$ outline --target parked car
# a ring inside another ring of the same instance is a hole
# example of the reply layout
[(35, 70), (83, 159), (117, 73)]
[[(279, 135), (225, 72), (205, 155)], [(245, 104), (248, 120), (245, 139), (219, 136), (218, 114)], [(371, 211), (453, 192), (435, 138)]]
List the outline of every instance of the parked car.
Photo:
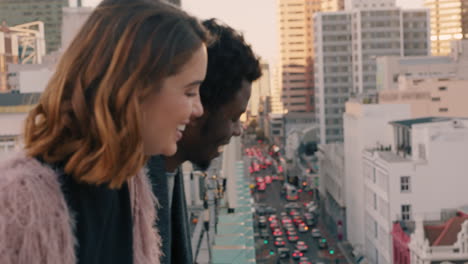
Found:
[(266, 183), (269, 184), (273, 183), (272, 182), (272, 180), (271, 176), (267, 175), (268, 176), (264, 176), (266, 177), (264, 178)]

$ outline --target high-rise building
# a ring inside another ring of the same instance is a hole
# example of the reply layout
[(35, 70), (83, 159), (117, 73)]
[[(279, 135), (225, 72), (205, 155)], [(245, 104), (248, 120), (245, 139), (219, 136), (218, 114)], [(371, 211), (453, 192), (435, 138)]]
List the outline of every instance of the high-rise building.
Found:
[(431, 37), (431, 47), (432, 55), (448, 55), (451, 51), (451, 47), (450, 42), (453, 40), (468, 39), (468, 0), (425, 0), (425, 6), (430, 9)]
[(69, 0), (45, 0), (41, 1), (33, 0), (0, 0), (0, 22), (4, 21), (9, 25), (23, 24), (35, 21), (42, 21), (44, 24), (45, 37), (47, 53), (60, 49), (61, 41), (62, 8), (69, 5)]
[(164, 0), (180, 7), (181, 5), (181, 0)]
[(343, 10), (344, 8), (344, 0), (323, 0), (321, 6), (321, 11), (323, 12), (334, 11)]
[(280, 41), (281, 72), (280, 79), (282, 91), (282, 101), (286, 109), (290, 112), (310, 112), (314, 111), (314, 83), (313, 60), (314, 56), (313, 43), (313, 30), (312, 17), (314, 13), (321, 10), (321, 0), (280, 0), (278, 10)]
[(338, 12), (328, 12), (318, 13), (314, 15), (315, 38), (315, 97), (316, 117), (320, 127), (320, 140), (321, 144), (343, 141), (342, 115), (344, 111), (344, 105), (351, 94), (369, 93), (376, 90), (376, 57), (381, 56), (418, 56), (429, 55), (429, 15), (427, 10), (415, 10), (407, 11), (394, 7), (394, 1), (373, 0), (351, 0), (346, 2), (347, 10)]
[(263, 108), (262, 104), (267, 98), (270, 94), (271, 90), (270, 69), (269, 64), (262, 62), (261, 65), (262, 70), (262, 74), (261, 78), (252, 83), (251, 95), (247, 109), (251, 116), (257, 117), (259, 114), (260, 108)]

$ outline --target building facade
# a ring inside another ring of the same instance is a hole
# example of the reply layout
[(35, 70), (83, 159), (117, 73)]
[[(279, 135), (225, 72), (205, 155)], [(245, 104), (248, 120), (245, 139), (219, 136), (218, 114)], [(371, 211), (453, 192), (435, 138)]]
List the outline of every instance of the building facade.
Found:
[(429, 14), (427, 10), (415, 10), (407, 11), (394, 7), (394, 1), (348, 1), (346, 5), (347, 11), (318, 13), (314, 15), (315, 37), (315, 101), (317, 121), (320, 125), (320, 142), (323, 144), (343, 141), (343, 123), (342, 116), (345, 104), (351, 94), (369, 93), (376, 90), (377, 80), (376, 57), (381, 56), (416, 56), (429, 55)]
[(468, 181), (464, 176), (468, 166), (468, 119), (427, 117), (425, 118), (404, 120), (389, 122), (393, 127), (393, 139), (390, 145), (382, 144), (378, 147), (366, 150), (362, 155), (365, 203), (365, 248), (366, 256), (374, 263), (392, 263), (393, 250), (391, 232), (394, 221), (412, 221), (421, 216), (428, 220), (438, 220), (437, 212), (441, 211), (445, 208), (458, 208), (467, 203), (468, 199), (463, 196), (466, 191), (464, 186)]
[(461, 80), (446, 78), (428, 78), (426, 79), (414, 77), (399, 77), (399, 90), (385, 90), (379, 92), (379, 103), (384, 104), (398, 103), (403, 104), (411, 104), (412, 118), (417, 118), (430, 116), (451, 117), (468, 117), (468, 107), (465, 98), (468, 98), (468, 80)]
[(282, 101), (288, 112), (310, 112), (314, 111), (314, 76), (313, 65), (314, 61), (313, 38), (313, 30), (312, 17), (314, 13), (321, 10), (321, 0), (280, 0), (278, 8), (280, 49), (281, 69), (280, 80)]
[(411, 262), (410, 256), (411, 256), (409, 248), (410, 236), (411, 235), (406, 227), (407, 226), (402, 226), (402, 222), (398, 221), (393, 223), (392, 232), (391, 231), (393, 246), (393, 264), (410, 264)]
[(260, 111), (265, 110), (260, 108), (263, 108), (262, 102), (265, 102), (270, 95), (271, 91), (271, 81), (270, 68), (268, 63), (261, 63), (262, 72), (262, 76), (257, 80), (252, 83), (251, 95), (247, 109), (251, 115), (249, 116), (258, 117)]
[(468, 39), (468, 0), (425, 0), (425, 6), (430, 9), (431, 19), (431, 49), (432, 55), (448, 55), (451, 51), (451, 47), (450, 42), (454, 40)]
[(344, 147), (343, 143), (332, 143), (324, 145), (319, 145), (319, 149), (316, 155), (318, 156), (320, 185), (321, 206), (324, 222), (329, 230), (340, 240), (346, 239), (346, 212), (345, 173), (345, 166)]
[(345, 178), (346, 224), (347, 222), (347, 238), (354, 248), (360, 254), (365, 254), (365, 232), (366, 228), (364, 219), (365, 205), (364, 186), (362, 153), (365, 149), (372, 148), (382, 145), (387, 145), (391, 144), (393, 138), (392, 129), (388, 122), (401, 119), (410, 118), (410, 105), (379, 105), (367, 100), (366, 98), (352, 100), (346, 104), (346, 111), (344, 115), (344, 136)]
[(43, 1), (29, 0), (23, 0), (19, 1), (15, 0), (0, 0), (0, 18), (9, 25), (23, 24), (36, 21), (42, 21), (44, 24), (45, 38), (47, 53), (58, 50), (61, 44), (62, 8), (69, 5), (69, 0), (47, 0)]
[(415, 232), (411, 235), (411, 241), (409, 244), (411, 263), (418, 264), (440, 264), (444, 263), (451, 264), (463, 264), (468, 262), (468, 216), (459, 214), (441, 222), (437, 221), (436, 223), (428, 223), (420, 219), (415, 221), (416, 228)]
[(377, 58), (377, 91), (397, 90), (399, 85), (399, 77), (403, 76), (417, 79), (436, 78), (445, 78), (465, 80), (468, 79), (467, 71), (468, 73), (468, 40), (451, 41), (452, 52), (447, 56), (414, 56), (410, 57), (392, 56), (383, 56)]

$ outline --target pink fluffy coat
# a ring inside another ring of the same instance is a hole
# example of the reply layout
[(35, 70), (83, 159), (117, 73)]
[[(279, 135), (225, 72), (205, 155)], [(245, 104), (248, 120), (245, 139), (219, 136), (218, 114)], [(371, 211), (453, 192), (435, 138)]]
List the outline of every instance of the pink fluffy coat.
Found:
[[(16, 153), (13, 157), (0, 163), (0, 264), (29, 264), (33, 263), (56, 264), (71, 264), (77, 261), (74, 249), (76, 241), (73, 235), (74, 220), (68, 209), (58, 181), (58, 175), (50, 168), (27, 156), (23, 153)], [(134, 264), (160, 263), (161, 247), (161, 238), (154, 226), (156, 215), (155, 206), (157, 202), (151, 190), (151, 186), (146, 173), (143, 170), (129, 181), (129, 187), (132, 207), (133, 221), (133, 234)]]

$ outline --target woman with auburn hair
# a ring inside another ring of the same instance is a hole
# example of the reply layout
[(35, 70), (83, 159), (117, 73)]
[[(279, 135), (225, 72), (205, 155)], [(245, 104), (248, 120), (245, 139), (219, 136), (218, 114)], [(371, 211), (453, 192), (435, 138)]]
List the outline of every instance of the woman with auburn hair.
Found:
[(42, 263), (53, 264), (84, 263), (134, 263), (138, 264), (159, 263), (161, 241), (155, 225), (155, 201), (144, 166), (149, 156), (158, 154), (173, 155), (177, 149), (177, 143), (190, 120), (202, 115), (203, 111), (199, 97), (199, 87), (205, 76), (207, 64), (206, 46), (210, 37), (198, 21), (176, 7), (156, 1), (152, 2), (134, 1), (120, 2), (104, 1), (93, 12), (60, 60), (56, 70), (38, 104), (27, 116), (24, 134), (24, 149), (0, 164), (0, 264)]

